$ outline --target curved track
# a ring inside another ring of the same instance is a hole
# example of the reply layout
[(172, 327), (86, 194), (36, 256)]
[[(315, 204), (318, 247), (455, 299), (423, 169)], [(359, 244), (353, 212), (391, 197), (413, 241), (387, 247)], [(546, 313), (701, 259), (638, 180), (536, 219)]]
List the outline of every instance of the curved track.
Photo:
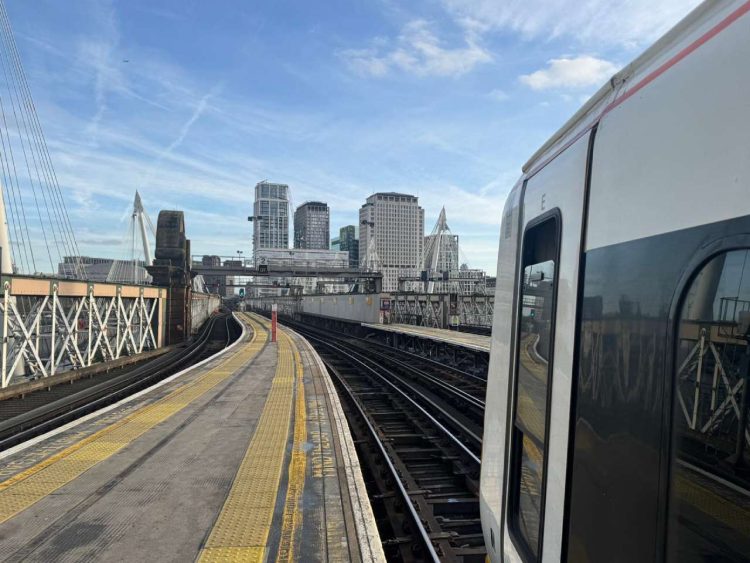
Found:
[(206, 322), (197, 336), (190, 341), (154, 359), (112, 373), (78, 381), (70, 385), (63, 384), (52, 387), (48, 390), (31, 393), (22, 398), (8, 399), (2, 402), (3, 409), (0, 418), (0, 451), (60, 426), (89, 413), (108, 405), (149, 386), (223, 349), (239, 335), (239, 327), (231, 314), (223, 313), (213, 316)]
[(419, 357), (413, 358), (383, 349), (382, 345), (338, 333), (325, 331), (302, 324), (285, 322), (309, 339), (323, 359), (341, 395), (358, 448), (374, 507), (378, 514), (380, 531), (389, 560), (414, 561), (484, 561), (485, 553), (479, 515), (479, 475), (484, 405), (484, 387), (477, 377)]

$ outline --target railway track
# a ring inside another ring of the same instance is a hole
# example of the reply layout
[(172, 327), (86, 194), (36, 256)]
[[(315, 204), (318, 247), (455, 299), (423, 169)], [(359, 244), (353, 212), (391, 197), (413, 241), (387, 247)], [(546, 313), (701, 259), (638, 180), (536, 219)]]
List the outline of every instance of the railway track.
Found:
[(30, 393), (21, 398), (6, 399), (0, 403), (0, 451), (60, 426), (91, 412), (113, 403), (212, 355), (232, 342), (240, 333), (241, 329), (230, 313), (223, 313), (211, 317), (192, 340), (152, 360), (133, 365), (91, 378), (80, 379), (72, 383), (53, 386), (47, 390)]
[[(355, 439), (389, 560), (479, 562), (486, 556), (479, 513), (479, 477), (484, 405), (482, 383), (462, 372), (441, 366), (439, 370), (424, 362), (404, 361), (371, 342), (321, 330), (297, 323), (286, 323), (309, 339), (324, 361), (338, 389)], [(465, 383), (471, 390), (461, 388)]]

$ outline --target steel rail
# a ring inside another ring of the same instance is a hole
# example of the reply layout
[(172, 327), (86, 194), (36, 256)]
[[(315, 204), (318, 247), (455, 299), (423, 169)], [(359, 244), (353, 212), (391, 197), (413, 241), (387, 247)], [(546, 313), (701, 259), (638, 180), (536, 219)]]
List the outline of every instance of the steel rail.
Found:
[(385, 358), (402, 368), (411, 372), (420, 377), (428, 380), (475, 407), (484, 411), (485, 407), (485, 401), (479, 399), (450, 383), (444, 382), (437, 377), (399, 360), (396, 358), (378, 353), (375, 353), (380, 357)]
[[(294, 325), (308, 334), (315, 333), (327, 337), (333, 337), (346, 346), (356, 346), (343, 340), (353, 340), (358, 342), (371, 353), (394, 363), (420, 377), (425, 378), (442, 388), (459, 399), (467, 402), (484, 413), (485, 402), (450, 383), (443, 381), (438, 377), (399, 360), (391, 355), (375, 352), (370, 347), (374, 345), (392, 350), (389, 346), (344, 334), (337, 331), (325, 331), (315, 328), (305, 326), (301, 329), (299, 323), (285, 323)], [(441, 370), (458, 373), (458, 377), (468, 376), (479, 380), (485, 386), (487, 380), (447, 366), (415, 354), (405, 353), (416, 358), (416, 359), (436, 364)]]
[[(354, 362), (366, 370), (374, 375), (395, 391), (415, 407), (451, 441), (475, 463), (479, 465), (481, 462), (480, 458), (472, 451), (456, 436), (444, 425), (438, 420), (426, 409), (420, 404), (386, 377), (342, 348), (313, 336), (305, 335), (308, 339), (314, 340), (336, 351), (340, 354), (347, 357)], [(422, 393), (385, 368), (382, 368), (401, 381), (415, 393), (420, 396), (426, 401), (443, 414), (452, 420), (481, 445), (482, 439), (473, 432), (465, 428), (463, 424), (458, 421), (443, 409)]]
[(451, 371), (461, 377), (470, 379), (474, 379), (481, 383), (486, 384), (487, 380), (486, 377), (482, 377), (468, 372), (455, 367), (448, 366), (430, 358), (404, 350), (398, 349), (383, 343), (364, 338), (346, 335), (337, 331), (332, 331), (351, 339), (359, 341), (368, 345), (374, 345), (394, 352), (398, 352), (398, 355), (411, 357), (419, 361), (435, 365), (438, 369)]
[(423, 523), (397, 470), (393, 464), (387, 451), (375, 428), (370, 421), (365, 411), (357, 399), (355, 394), (333, 366), (328, 361), (323, 360), (329, 372), (335, 376), (341, 384), (340, 387), (344, 389), (349, 397), (352, 403), (358, 410), (371, 436), (379, 450), (400, 493), (404, 504), (408, 509), (412, 520), (427, 551), (433, 562), (439, 562), (440, 559), (433, 545), (428, 532)]
[[(486, 384), (487, 380), (486, 377), (482, 377), (465, 371), (455, 367), (447, 366), (433, 359), (404, 350), (396, 349), (386, 344), (368, 339), (355, 336), (335, 330), (322, 330), (316, 327), (305, 325), (305, 330), (309, 329), (329, 335), (333, 334), (338, 335), (343, 338), (360, 342), (368, 346), (377, 346), (389, 351), (398, 352), (398, 355), (403, 355), (411, 357), (419, 361), (431, 364), (442, 370), (447, 370), (455, 374), (460, 377), (477, 380), (479, 383)], [(284, 324), (294, 324), (299, 326), (300, 323), (284, 320)]]
[[(439, 412), (448, 419), (464, 433), (470, 437), (477, 445), (480, 449), (482, 442), (482, 436), (476, 433), (475, 431), (468, 427), (440, 405), (402, 377), (391, 370), (380, 365), (376, 364), (376, 360), (368, 357), (364, 354), (357, 352), (349, 351), (354, 357), (358, 356), (362, 362), (370, 362), (377, 366), (370, 369), (382, 369), (391, 377), (397, 380), (403, 386), (407, 388), (431, 406), (434, 410)], [(405, 393), (404, 394), (411, 402), (415, 401)], [(397, 388), (391, 381), (387, 382)], [(377, 374), (381, 377), (386, 377), (381, 374)]]
[[(184, 348), (176, 350), (103, 383), (96, 384), (70, 395), (54, 401), (0, 423), (0, 451), (59, 426), (131, 394), (166, 375), (164, 372), (184, 365), (205, 350), (217, 321), (220, 317), (216, 316), (211, 318), (198, 337)], [(225, 320), (228, 329), (229, 319)]]
[[(445, 557), (451, 560), (460, 560), (477, 548), (474, 527), (478, 525), (478, 516), (473, 505), (459, 509), (465, 512), (455, 520), (442, 507), (441, 502), (474, 503), (478, 494), (474, 473), (479, 471), (482, 426), (460, 417), (461, 407), (447, 397), (449, 392), (443, 387), (434, 384), (439, 375), (419, 379), (400, 362), (372, 347), (349, 341), (349, 336), (330, 333), (298, 323), (289, 323), (319, 349), (323, 360), (335, 381), (342, 397), (351, 406), (347, 414), (351, 425), (358, 428), (358, 439), (368, 444), (366, 458), (378, 468), (376, 498), (382, 498), (394, 533), (394, 545), (401, 544), (396, 527), (414, 521), (410, 534), (412, 546), (431, 546), (418, 558)], [(448, 467), (434, 467), (435, 484), (424, 475), (424, 463), (431, 458), (435, 460), (451, 460)], [(399, 445), (400, 432), (423, 434), (429, 445), (417, 446), (405, 442)], [(396, 429), (390, 427), (394, 422), (390, 412), (401, 414)], [(399, 501), (395, 508), (386, 499), (390, 496)], [(385, 412), (387, 416), (381, 425), (378, 417)]]
[[(368, 353), (373, 354), (389, 362), (397, 363), (402, 369), (406, 369), (419, 377), (424, 378), (440, 387), (455, 398), (468, 404), (479, 411), (478, 415), (483, 417), (485, 406), (484, 402), (457, 388), (442, 381), (438, 378), (393, 358), (368, 349)], [(377, 364), (378, 369), (385, 370), (389, 375), (397, 380), (405, 387), (420, 397), (434, 409), (440, 412), (476, 443), (477, 447), (481, 449), (482, 438), (479, 434), (458, 419), (432, 399), (416, 388), (399, 375), (382, 365)], [(301, 328), (297, 323), (293, 323), (308, 337), (330, 347), (330, 342), (311, 335), (312, 332), (320, 335), (325, 331), (317, 330), (309, 330), (305, 327)], [(376, 362), (365, 353), (349, 349), (350, 352), (369, 362)], [(353, 346), (343, 342), (344, 338), (333, 336), (342, 347)], [(329, 339), (332, 335), (325, 334)]]

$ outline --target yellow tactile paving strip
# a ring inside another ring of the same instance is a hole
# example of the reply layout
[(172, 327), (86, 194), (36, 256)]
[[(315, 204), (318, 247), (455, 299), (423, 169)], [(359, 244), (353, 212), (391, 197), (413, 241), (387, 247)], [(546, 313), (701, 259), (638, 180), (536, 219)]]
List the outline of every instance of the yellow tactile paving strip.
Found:
[[(750, 536), (750, 503), (741, 495), (737, 494), (735, 498), (731, 501), (725, 498), (698, 482), (697, 478), (692, 476), (689, 471), (681, 470), (674, 481), (675, 492), (678, 500), (691, 505), (721, 524), (740, 533), (744, 537)], [(728, 489), (723, 490), (729, 494)]]
[[(546, 395), (534, 397), (522, 386), (518, 388), (518, 405), (517, 410), (523, 423), (530, 432), (543, 441), (545, 435)], [(539, 362), (529, 350), (533, 343), (534, 337), (530, 336), (523, 339), (520, 346), (519, 370), (523, 369), (537, 380), (540, 384), (545, 386), (545, 393), (547, 382), (547, 365)], [(530, 380), (527, 385), (534, 384)]]
[(282, 522), (282, 528), (277, 558), (279, 562), (289, 562), (295, 560), (297, 534), (301, 518), (300, 502), (304, 487), (307, 457), (304, 447), (307, 440), (307, 422), (302, 360), (298, 351), (295, 346), (294, 353), (297, 379), (296, 386), (296, 392), (293, 447), (289, 469), (288, 483)]
[(283, 331), (278, 330), (278, 358), (274, 378), (255, 431), (223, 507), (199, 556), (199, 561), (264, 561), (280, 483), (291, 422), (296, 370), (294, 364), (296, 348), (290, 338)]
[(117, 422), (95, 433), (26, 470), (0, 483), (0, 523), (4, 522), (21, 512), (76, 478), (94, 466), (115, 454), (152, 428), (172, 416), (203, 395), (212, 388), (232, 375), (241, 367), (256, 356), (266, 342), (266, 333), (255, 321), (249, 321), (253, 331), (252, 341), (242, 346), (227, 359), (192, 382), (182, 386), (158, 401), (134, 412)]

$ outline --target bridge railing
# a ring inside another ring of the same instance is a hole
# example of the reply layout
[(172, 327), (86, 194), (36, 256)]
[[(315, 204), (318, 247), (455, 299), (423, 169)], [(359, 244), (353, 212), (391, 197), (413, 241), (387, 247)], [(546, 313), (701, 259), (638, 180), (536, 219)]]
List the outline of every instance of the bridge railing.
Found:
[(162, 346), (166, 296), (166, 290), (154, 287), (17, 276), (2, 276), (3, 295), (0, 304), (2, 336), (2, 355), (0, 369), (0, 388), (34, 379), (49, 377), (65, 370), (86, 367), (98, 362), (112, 360)]
[(404, 293), (393, 293), (392, 306), (392, 314), (393, 322), (435, 328), (448, 328), (452, 326), (463, 325), (491, 328), (494, 312), (494, 295), (486, 295), (482, 294), (466, 295), (454, 293)]

